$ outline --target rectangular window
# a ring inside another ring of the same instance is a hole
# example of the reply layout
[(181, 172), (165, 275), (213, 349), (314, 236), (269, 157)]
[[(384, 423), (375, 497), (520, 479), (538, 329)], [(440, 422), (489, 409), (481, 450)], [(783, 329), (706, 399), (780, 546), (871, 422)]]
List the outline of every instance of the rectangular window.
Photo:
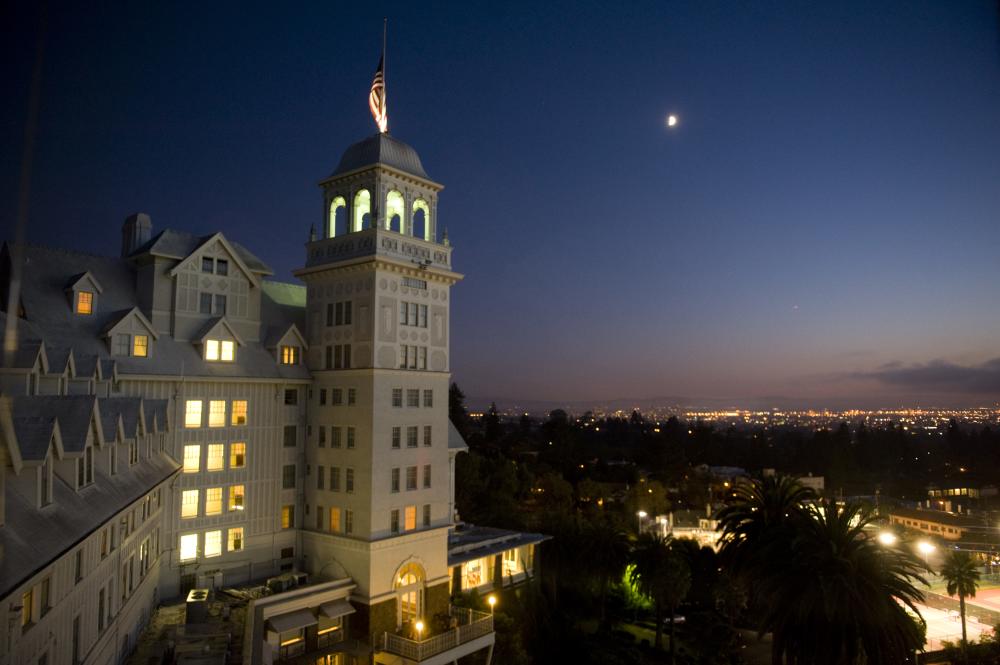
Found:
[(325, 466), (317, 466), (317, 490), (324, 490), (325, 480)]
[(420, 407), (420, 391), (415, 389), (407, 390), (407, 407)]
[(298, 390), (293, 388), (291, 389), (285, 389), (284, 394), (284, 405), (297, 405), (298, 397)]
[(200, 459), (201, 449), (200, 445), (185, 445), (183, 451), (183, 473), (197, 473), (200, 469)]
[(76, 551), (75, 556), (75, 569), (74, 574), (75, 582), (80, 582), (83, 577), (83, 562), (84, 552), (82, 548)]
[(296, 473), (296, 468), (294, 464), (292, 465), (284, 465), (282, 469), (282, 489), (292, 489), (295, 487)]
[(297, 427), (294, 425), (285, 425), (283, 432), (283, 447), (295, 447), (297, 444)]
[(22, 630), (31, 626), (33, 621), (33, 590), (29, 590), (22, 594), (21, 621)]
[(228, 550), (231, 552), (241, 551), (243, 548), (243, 527), (235, 527), (228, 530)]
[(210, 400), (209, 419), (208, 427), (224, 427), (226, 420), (226, 404), (225, 400)]
[(205, 557), (212, 557), (222, 555), (222, 530), (213, 530), (205, 533), (204, 552)]
[(402, 407), (402, 398), (403, 392), (401, 388), (394, 388), (392, 391), (392, 407)]
[(418, 445), (418, 426), (407, 426), (407, 448), (416, 448)]
[(428, 447), (432, 445), (432, 425), (425, 425), (423, 429), (423, 446)]
[(205, 360), (210, 361), (215, 361), (219, 360), (219, 341), (210, 339), (205, 341)]
[(319, 406), (325, 406), (327, 399), (327, 390), (324, 388), (319, 390)]
[(418, 355), (418, 360), (417, 364), (416, 369), (425, 370), (427, 369), (427, 347), (420, 346), (422, 347), (417, 347)]
[(426, 290), (427, 288), (427, 284), (426, 280), (414, 279), (416, 278), (402, 277), (402, 285), (411, 288)]
[(181, 518), (193, 518), (198, 516), (199, 508), (199, 489), (182, 490), (181, 514)]
[(202, 257), (202, 273), (213, 273), (214, 264), (214, 260), (211, 258)]
[(423, 407), (433, 407), (433, 390), (423, 390)]
[(354, 388), (349, 388), (347, 392), (347, 405), (355, 405), (357, 397), (357, 390)]
[(336, 302), (335, 305), (335, 325), (339, 326), (343, 324), (343, 302)]
[(97, 620), (99, 634), (103, 632), (105, 624), (105, 607), (106, 589), (100, 588), (98, 595)]
[(199, 312), (202, 314), (211, 314), (212, 310), (212, 294), (208, 293), (201, 293), (199, 301)]
[(390, 511), (390, 532), (394, 534), (399, 533), (400, 521), (399, 522), (400, 515), (398, 509), (394, 509)]
[(400, 490), (400, 468), (392, 468), (391, 473), (391, 493), (398, 493)]
[(349, 369), (351, 366), (351, 344), (345, 344), (343, 345), (334, 345), (334, 369)]
[(186, 400), (185, 417), (185, 428), (197, 428), (201, 427), (202, 421), (202, 400)]
[(77, 291), (76, 308), (76, 314), (89, 315), (93, 313), (93, 293), (86, 291)]
[(216, 274), (222, 276), (228, 276), (228, 260), (222, 259), (217, 259), (216, 264)]
[(400, 350), (400, 363), (399, 368), (406, 369), (408, 365), (408, 345), (401, 345)]
[(207, 460), (206, 467), (207, 471), (222, 471), (225, 467), (225, 445), (221, 444), (209, 444), (207, 447)]
[(333, 388), (331, 394), (331, 405), (338, 406), (343, 404), (343, 393), (342, 389), (338, 388)]
[(316, 530), (319, 531), (323, 530), (324, 524), (323, 514), (324, 510), (322, 506), (317, 505), (315, 510), (316, 524)]
[(148, 353), (148, 336), (144, 335), (134, 335), (133, 338), (132, 351), (132, 355), (136, 357), (147, 357)]
[(432, 466), (428, 464), (423, 466), (423, 488), (431, 488), (431, 474)]
[(409, 491), (417, 489), (417, 466), (412, 466), (406, 468), (406, 489)]
[(340, 448), (342, 444), (341, 439), (342, 428), (338, 427), (331, 427), (331, 448)]
[(130, 351), (130, 335), (126, 334), (115, 334), (114, 339), (114, 354), (121, 356), (128, 356)]
[(286, 505), (282, 507), (281, 518), (281, 529), (290, 529), (294, 527), (294, 505)]
[(427, 318), (428, 306), (424, 304), (420, 304), (418, 312), (418, 321), (417, 326), (423, 328), (427, 328)]
[(353, 511), (349, 509), (344, 509), (344, 533), (349, 534), (353, 533)]
[(340, 509), (336, 507), (331, 507), (329, 510), (329, 530), (332, 532), (340, 532), (341, 526), (341, 516)]
[(230, 444), (230, 468), (243, 468), (246, 463), (246, 444), (242, 442), (238, 442)]
[(431, 520), (431, 505), (426, 503), (423, 507), (423, 526), (427, 527), (430, 526)]
[(325, 425), (318, 425), (318, 447), (322, 448), (326, 446), (326, 434), (327, 430)]
[(281, 348), (281, 363), (287, 365), (293, 365), (298, 364), (298, 347), (294, 346), (284, 345)]
[(226, 315), (227, 296), (220, 294), (216, 294), (214, 298), (214, 314), (219, 316)]
[(232, 402), (231, 425), (236, 426), (247, 425), (248, 404), (246, 400), (235, 400)]
[(333, 369), (333, 347), (329, 345), (325, 347), (325, 357), (324, 368), (328, 370)]
[(245, 502), (245, 492), (244, 485), (232, 485), (229, 489), (228, 511), (240, 511), (244, 510)]
[(345, 478), (345, 491), (348, 493), (353, 493), (354, 489), (354, 469), (350, 468), (347, 468)]
[(408, 531), (416, 529), (416, 506), (405, 506), (405, 522), (404, 529)]
[(233, 341), (223, 340), (220, 345), (220, 359), (225, 362), (233, 362), (235, 358), (235, 345)]
[(393, 426), (391, 433), (391, 447), (394, 449), (399, 449), (401, 446), (401, 427), (397, 426)]
[(340, 467), (330, 467), (330, 481), (329, 486), (331, 491), (340, 491)]
[(346, 449), (355, 449), (355, 427), (347, 427), (347, 432)]

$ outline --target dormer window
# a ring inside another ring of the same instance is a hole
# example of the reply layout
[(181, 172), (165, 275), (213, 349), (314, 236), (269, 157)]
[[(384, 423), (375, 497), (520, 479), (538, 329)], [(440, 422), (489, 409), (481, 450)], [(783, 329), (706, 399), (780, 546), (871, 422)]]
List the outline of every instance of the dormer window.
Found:
[(233, 362), (235, 359), (235, 343), (230, 340), (217, 340), (209, 339), (205, 341), (205, 360), (210, 361)]
[(87, 291), (76, 291), (75, 313), (82, 315), (89, 315), (93, 313), (93, 302), (94, 296), (93, 292)]
[(148, 353), (148, 336), (144, 335), (137, 335), (139, 334), (133, 336), (132, 343), (132, 355), (136, 357), (147, 357)]
[(299, 361), (299, 347), (287, 345), (283, 345), (281, 348), (281, 363), (287, 365), (296, 365)]
[(132, 335), (125, 333), (118, 333), (114, 335), (114, 355), (127, 357), (130, 356), (144, 358), (149, 356), (149, 336), (141, 334)]

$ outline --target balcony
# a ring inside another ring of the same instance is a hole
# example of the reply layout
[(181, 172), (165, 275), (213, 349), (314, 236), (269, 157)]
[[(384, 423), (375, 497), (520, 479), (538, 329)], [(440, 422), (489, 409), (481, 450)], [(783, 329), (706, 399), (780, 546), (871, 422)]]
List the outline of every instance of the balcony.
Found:
[(409, 639), (399, 635), (388, 633), (383, 633), (381, 644), (382, 653), (376, 655), (376, 662), (388, 664), (407, 663), (420, 663), (424, 665), (438, 665), (438, 663), (449, 663), (484, 648), (492, 649), (495, 639), (492, 615), (467, 608), (451, 607), (450, 613), (457, 621), (457, 626), (440, 633), (418, 641)]

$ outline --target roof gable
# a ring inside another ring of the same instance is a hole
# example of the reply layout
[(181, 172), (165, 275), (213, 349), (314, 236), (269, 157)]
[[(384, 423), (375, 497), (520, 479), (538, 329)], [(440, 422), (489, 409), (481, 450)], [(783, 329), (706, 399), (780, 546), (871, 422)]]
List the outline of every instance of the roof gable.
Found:
[(299, 330), (297, 325), (293, 323), (286, 328), (283, 333), (273, 338), (274, 342), (268, 344), (268, 348), (276, 349), (284, 345), (289, 345), (298, 346), (304, 349), (308, 349), (308, 345), (304, 337)]
[(91, 271), (88, 270), (83, 273), (72, 276), (66, 288), (67, 291), (87, 290), (94, 291), (99, 294), (103, 293), (103, 288)]
[(111, 337), (128, 319), (133, 319), (139, 322), (149, 333), (154, 340), (158, 339), (158, 334), (151, 323), (145, 316), (138, 307), (133, 307), (132, 309), (125, 312), (120, 316), (112, 319), (103, 331), (105, 337)]
[(233, 327), (227, 320), (225, 316), (211, 319), (203, 329), (203, 333), (196, 339), (196, 342), (202, 344), (209, 338), (218, 339), (218, 331), (223, 330), (239, 345), (243, 347), (244, 343)]
[(176, 276), (176, 274), (187, 267), (190, 263), (199, 259), (203, 251), (214, 243), (218, 243), (225, 251), (229, 256), (233, 263), (238, 266), (253, 286), (260, 287), (260, 279), (246, 264), (239, 255), (235, 249), (224, 236), (221, 232), (217, 232), (200, 245), (170, 271), (170, 276)]

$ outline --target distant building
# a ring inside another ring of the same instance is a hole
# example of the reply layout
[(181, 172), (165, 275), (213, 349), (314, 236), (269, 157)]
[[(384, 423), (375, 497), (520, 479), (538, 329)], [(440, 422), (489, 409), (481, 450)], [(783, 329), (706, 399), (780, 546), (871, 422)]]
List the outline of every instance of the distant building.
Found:
[(936, 510), (923, 510), (898, 507), (892, 507), (888, 511), (891, 524), (948, 540), (960, 540), (969, 533), (985, 527), (982, 521), (965, 516)]

